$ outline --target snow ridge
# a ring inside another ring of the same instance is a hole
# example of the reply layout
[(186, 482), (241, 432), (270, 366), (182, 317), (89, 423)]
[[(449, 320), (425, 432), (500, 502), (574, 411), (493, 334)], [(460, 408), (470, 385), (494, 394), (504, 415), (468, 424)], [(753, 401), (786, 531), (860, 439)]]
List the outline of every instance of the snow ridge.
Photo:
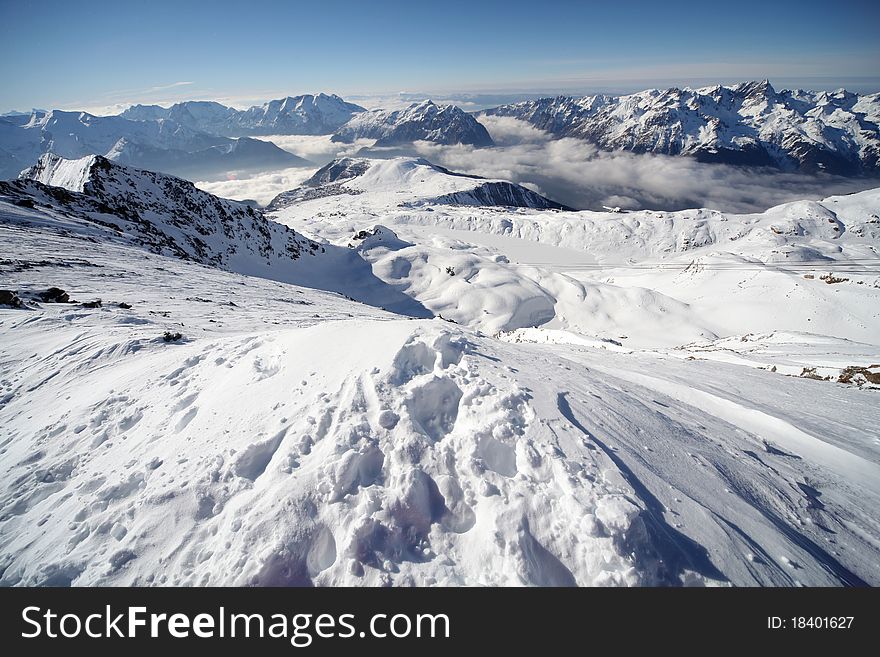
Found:
[[(68, 209), (80, 212), (91, 218), (95, 214), (106, 215), (102, 221), (123, 233), (135, 237), (152, 252), (172, 254), (207, 265), (226, 266), (239, 260), (252, 258), (267, 265), (298, 257), (305, 251), (314, 253), (321, 247), (291, 230), (267, 220), (259, 211), (241, 203), (218, 198), (195, 187), (192, 183), (172, 176), (120, 166), (103, 157), (93, 155), (76, 160), (67, 160), (51, 153), (42, 156), (37, 165), (23, 172), (20, 180), (0, 188), (7, 193), (17, 193), (20, 197), (30, 194), (58, 199)], [(78, 194), (59, 194), (57, 188)], [(122, 219), (123, 225), (112, 223), (111, 219)]]

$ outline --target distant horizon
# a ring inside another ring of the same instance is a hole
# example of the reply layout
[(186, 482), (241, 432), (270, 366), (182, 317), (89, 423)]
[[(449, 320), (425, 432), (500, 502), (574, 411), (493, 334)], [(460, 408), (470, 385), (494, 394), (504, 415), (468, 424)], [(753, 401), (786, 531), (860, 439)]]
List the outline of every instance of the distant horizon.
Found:
[(577, 97), (595, 95), (626, 95), (652, 89), (685, 88), (696, 89), (719, 85), (728, 87), (747, 82), (767, 79), (777, 91), (798, 89), (817, 92), (844, 89), (849, 92), (861, 94), (880, 93), (880, 76), (841, 79), (828, 77), (772, 78), (766, 76), (743, 79), (725, 79), (701, 78), (677, 82), (667, 79), (628, 81), (611, 81), (601, 86), (573, 88), (517, 89), (487, 89), (383, 92), (367, 93), (363, 92), (345, 93), (330, 89), (267, 92), (263, 95), (235, 96), (223, 94), (208, 96), (188, 96), (184, 93), (170, 97), (147, 100), (139, 99), (107, 105), (73, 105), (61, 103), (47, 106), (20, 107), (0, 107), (0, 115), (29, 114), (35, 111), (83, 111), (96, 116), (115, 115), (134, 105), (155, 105), (166, 107), (185, 102), (215, 102), (238, 109), (245, 109), (279, 99), (307, 95), (336, 95), (349, 102), (361, 105), (368, 109), (381, 108), (391, 109), (426, 100), (458, 105), (469, 111), (476, 111), (497, 105), (560, 95)]
[(187, 100), (213, 100), (235, 107), (245, 107), (283, 96), (322, 91), (373, 105), (404, 94), (419, 97), (521, 96), (623, 94), (654, 87), (695, 87), (769, 78), (776, 88), (845, 89), (860, 93), (880, 90), (880, 44), (874, 32), (880, 21), (880, 4), (863, 0), (842, 0), (832, 6), (818, 0), (742, 0), (734, 13), (724, 7), (670, 0), (662, 5), (644, 0), (623, 4), (550, 0), (538, 6), (525, 0), (446, 1), (441, 7), (389, 0), (372, 6), (352, 0), (334, 1), (333, 12), (312, 3), (268, 0), (245, 7), (231, 0), (217, 0), (209, 6), (167, 0), (95, 1), (84, 5), (55, 0), (4, 2), (0, 62), (0, 111), (26, 111), (31, 107), (115, 113), (132, 104), (170, 104)]

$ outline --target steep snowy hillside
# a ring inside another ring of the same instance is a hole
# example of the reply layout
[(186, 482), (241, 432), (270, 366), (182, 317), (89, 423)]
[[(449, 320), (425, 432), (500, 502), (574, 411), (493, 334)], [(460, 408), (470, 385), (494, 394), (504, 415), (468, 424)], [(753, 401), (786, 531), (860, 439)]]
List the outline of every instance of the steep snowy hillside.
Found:
[(119, 160), (126, 164), (182, 175), (212, 176), (220, 172), (269, 169), (305, 165), (306, 161), (270, 143), (253, 140), (235, 140), (194, 130), (167, 118), (150, 121), (135, 121), (116, 116), (101, 117), (82, 112), (66, 112), (55, 110), (47, 113), (34, 113), (27, 122), (19, 125), (0, 120), (0, 178), (14, 179), (23, 168), (33, 165), (42, 154), (51, 152), (66, 158), (78, 158), (93, 154)]
[(124, 111), (121, 116), (130, 120), (149, 121), (169, 119), (198, 131), (230, 137), (253, 135), (314, 135), (331, 134), (355, 115), (366, 110), (360, 106), (346, 102), (337, 95), (322, 94), (309, 94), (269, 101), (261, 106), (254, 106), (246, 110), (237, 110), (215, 102), (197, 101), (188, 101), (165, 108), (155, 105), (136, 105)]
[(279, 224), (267, 220), (260, 211), (240, 203), (219, 198), (198, 189), (187, 181), (166, 175), (119, 166), (97, 155), (70, 161), (50, 154), (42, 157), (38, 165), (24, 172), (22, 180), (0, 184), (0, 197), (5, 197), (19, 207), (35, 209), (17, 218), (27, 225), (49, 226), (83, 240), (105, 240), (136, 245), (155, 253), (173, 256), (239, 273), (345, 293), (363, 302), (392, 309), (407, 315), (430, 316), (418, 304), (373, 276), (368, 265), (348, 249), (316, 243)]
[(420, 158), (400, 157), (384, 160), (361, 158), (339, 158), (321, 168), (299, 188), (279, 195), (268, 206), (269, 210), (276, 210), (308, 200), (340, 195), (356, 196), (366, 193), (366, 198), (348, 200), (348, 207), (354, 211), (359, 205), (374, 207), (392, 203), (402, 207), (412, 207), (434, 205), (520, 207), (563, 210), (567, 208), (524, 187), (505, 181), (492, 180), (452, 172)]
[(766, 166), (843, 174), (876, 173), (880, 167), (880, 94), (861, 96), (841, 90), (835, 92), (777, 91), (765, 80), (728, 87), (718, 86), (695, 89), (650, 90), (627, 96), (556, 97), (503, 106), (483, 111), (484, 115), (513, 117), (525, 121), (557, 137), (574, 137), (587, 140), (604, 149), (692, 156), (704, 161)]
[[(49, 209), (24, 207), (0, 200), (0, 239), (10, 247), (0, 265), (0, 289), (13, 290), (25, 307), (0, 306), (0, 582), (7, 585), (310, 585), (837, 585), (880, 584), (880, 440), (876, 392), (724, 362), (690, 359), (667, 352), (629, 352), (609, 343), (541, 344), (526, 332), (495, 340), (447, 322), (404, 320), (337, 296), (146, 252), (128, 242), (65, 231), (65, 219)], [(48, 287), (60, 287), (80, 302), (103, 298), (102, 307), (53, 302)], [(72, 183), (83, 180), (76, 165), (64, 165), (50, 175)]]
[(361, 138), (376, 139), (376, 146), (392, 146), (411, 143), (418, 140), (423, 140), (440, 144), (465, 144), (479, 147), (492, 146), (493, 142), (487, 131), (474, 117), (453, 105), (437, 105), (428, 100), (420, 103), (415, 103), (404, 109), (395, 111), (375, 110), (358, 114), (335, 132), (332, 140), (349, 143)]

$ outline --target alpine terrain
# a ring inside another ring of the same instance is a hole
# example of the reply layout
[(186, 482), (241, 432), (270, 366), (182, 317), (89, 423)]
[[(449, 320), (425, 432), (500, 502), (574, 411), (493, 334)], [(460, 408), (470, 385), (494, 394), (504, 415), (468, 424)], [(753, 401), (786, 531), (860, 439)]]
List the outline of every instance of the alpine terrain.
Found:
[[(459, 109), (425, 103), (392, 112), (343, 110), (312, 120), (312, 110), (335, 97), (301, 97), (239, 113), (212, 103), (133, 109), (121, 118), (51, 113), (4, 119), (4, 144), (24, 173), (0, 185), (0, 583), (4, 585), (233, 585), (844, 586), (880, 583), (880, 189), (734, 214), (703, 207), (676, 212), (575, 211), (506, 179), (459, 174), (418, 157), (336, 159), (262, 208), (213, 196), (182, 179), (109, 156), (123, 128), (143, 150), (243, 149), (245, 131), (335, 130), (334, 139), (370, 138), (391, 145), (417, 140), (491, 147), (486, 129)], [(587, 100), (559, 99), (499, 108), (554, 134), (577, 134), (608, 147), (755, 158), (781, 166), (876, 167), (877, 156), (870, 97), (784, 93), (760, 85)]]

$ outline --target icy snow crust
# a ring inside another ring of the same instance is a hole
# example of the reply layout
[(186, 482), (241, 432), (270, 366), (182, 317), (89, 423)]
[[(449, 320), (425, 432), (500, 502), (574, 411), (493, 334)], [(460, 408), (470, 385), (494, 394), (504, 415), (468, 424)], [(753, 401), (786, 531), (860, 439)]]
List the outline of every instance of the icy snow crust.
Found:
[[(463, 193), (481, 181), (446, 174), (421, 162), (391, 160), (334, 184), (358, 191), (293, 202), (271, 216), (292, 230), (173, 180), (125, 167), (50, 161), (33, 176), (80, 192), (23, 181), (0, 188), (1, 289), (14, 290), (26, 307), (0, 306), (0, 583), (8, 585), (847, 585), (880, 583), (880, 409), (870, 382), (835, 383), (846, 366), (880, 364), (876, 272), (878, 191), (774, 208), (761, 215), (723, 215), (712, 212), (602, 214), (419, 203), (443, 190)], [(338, 293), (369, 274), (374, 295), (396, 295), (443, 318), (413, 319), (383, 310), (379, 296), (355, 302)], [(204, 256), (164, 248), (165, 237), (212, 229), (208, 209), (216, 201), (233, 221), (214, 225)], [(59, 286), (79, 303), (102, 298), (101, 307), (42, 302), (38, 293)], [(114, 199), (130, 202), (145, 199), (134, 215), (114, 215)], [(829, 284), (818, 277), (827, 269), (851, 280)], [(806, 280), (804, 264), (820, 260), (823, 268)]]

